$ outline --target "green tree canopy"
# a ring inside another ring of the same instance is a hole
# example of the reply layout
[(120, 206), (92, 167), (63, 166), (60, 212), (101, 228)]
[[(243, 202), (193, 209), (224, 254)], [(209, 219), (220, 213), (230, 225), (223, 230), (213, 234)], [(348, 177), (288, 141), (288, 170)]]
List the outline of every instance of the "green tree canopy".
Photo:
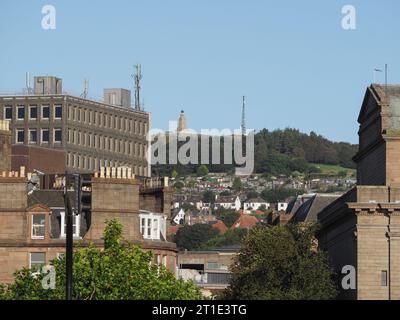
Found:
[(242, 186), (242, 183), (240, 178), (239, 177), (235, 177), (233, 181), (232, 188), (233, 190), (237, 192), (241, 190)]
[[(182, 280), (177, 280), (173, 274), (162, 266), (158, 266), (152, 262), (154, 258), (151, 252), (145, 252), (140, 247), (122, 242), (122, 225), (116, 220), (110, 220), (107, 224), (104, 234), (104, 251), (92, 245), (86, 248), (77, 249), (74, 253), (73, 294), (73, 299), (78, 300), (134, 300), (138, 299), (153, 300), (167, 300), (198, 299), (202, 298), (198, 288), (191, 282), (186, 282)], [(55, 259), (51, 263), (54, 267), (56, 274), (55, 289), (44, 289), (42, 285), (43, 275), (37, 276), (32, 275), (33, 270), (23, 269), (16, 272), (14, 284), (0, 287), (0, 299), (25, 300), (50, 300), (55, 299), (60, 300), (64, 299), (65, 281), (65, 259)]]
[(203, 193), (203, 197), (202, 200), (206, 203), (214, 203), (215, 199), (215, 195), (212, 191), (208, 190)]
[(219, 234), (218, 230), (207, 224), (195, 224), (191, 226), (187, 225), (180, 227), (175, 236), (175, 241), (179, 249), (183, 249), (192, 250), (198, 249), (202, 245)]
[(217, 219), (221, 220), (228, 228), (232, 227), (233, 224), (239, 219), (240, 215), (240, 213), (236, 211), (232, 210), (228, 210), (221, 208), (216, 211), (216, 215)]
[(197, 170), (197, 176), (202, 177), (207, 176), (209, 174), (209, 170), (207, 166), (203, 164), (204, 165), (200, 165)]
[(316, 249), (313, 245), (313, 238), (315, 227), (287, 225), (288, 226), (257, 227), (243, 240), (240, 254), (236, 257), (231, 270), (233, 274), (230, 285), (223, 295), (224, 299), (262, 299), (315, 300), (332, 299), (336, 297), (337, 292), (333, 278), (334, 274), (329, 264), (326, 253)]

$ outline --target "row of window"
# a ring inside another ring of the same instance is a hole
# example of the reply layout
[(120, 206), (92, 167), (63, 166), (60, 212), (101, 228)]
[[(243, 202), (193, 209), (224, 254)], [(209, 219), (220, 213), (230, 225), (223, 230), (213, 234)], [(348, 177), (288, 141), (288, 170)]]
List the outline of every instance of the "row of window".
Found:
[(125, 154), (127, 155), (143, 157), (146, 155), (146, 145), (141, 143), (136, 143), (125, 140), (84, 132), (68, 129), (68, 142), (74, 144), (87, 147), (90, 147), (103, 150)]
[(110, 114), (103, 112), (86, 109), (74, 106), (75, 107), (69, 107), (68, 112), (68, 119), (70, 120), (106, 128), (124, 131), (128, 133), (143, 135), (147, 134), (148, 129), (148, 125), (145, 121), (135, 120), (128, 118)]
[[(31, 120), (39, 120), (37, 119), (44, 120), (49, 120), (51, 115), (50, 112), (50, 105), (42, 105), (40, 109), (37, 105), (30, 105), (28, 108), (28, 119)], [(21, 121), (25, 120), (26, 116), (26, 107), (23, 105), (18, 105), (15, 109), (16, 113), (14, 117), (14, 110), (13, 106), (4, 106), (4, 120), (11, 120), (15, 119), (17, 121)], [(53, 105), (53, 119), (58, 120), (62, 120), (62, 105)], [(39, 116), (40, 112), (40, 117)]]
[[(27, 140), (29, 144), (45, 144), (50, 143), (50, 130), (48, 129), (41, 129), (39, 132), (38, 129), (28, 129), (28, 135)], [(16, 129), (16, 142), (17, 144), (21, 144), (25, 143), (25, 134), (26, 134), (24, 129)], [(53, 130), (53, 143), (61, 143), (62, 141), (62, 129), (58, 128), (54, 129)], [(40, 133), (40, 138), (39, 136)]]
[[(46, 214), (32, 214), (31, 233), (31, 238), (34, 240), (45, 240), (46, 220)], [(73, 236), (79, 239), (80, 235), (80, 215), (73, 215)], [(65, 239), (66, 235), (66, 225), (65, 212), (60, 212), (61, 216), (61, 222), (60, 237)]]
[(74, 153), (69, 152), (67, 156), (67, 166), (80, 169), (93, 171), (98, 170), (102, 167), (132, 167), (133, 172), (134, 174), (139, 175), (147, 175), (146, 166), (134, 166), (133, 168), (131, 164), (112, 160), (103, 159), (99, 159), (95, 157), (82, 155)]

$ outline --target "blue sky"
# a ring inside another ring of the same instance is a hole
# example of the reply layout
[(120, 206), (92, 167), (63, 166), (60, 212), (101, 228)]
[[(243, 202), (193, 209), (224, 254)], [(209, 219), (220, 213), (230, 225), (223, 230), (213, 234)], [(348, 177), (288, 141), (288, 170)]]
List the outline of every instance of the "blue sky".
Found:
[[(141, 63), (144, 77), (142, 94), (147, 110), (153, 113), (153, 128), (168, 128), (168, 120), (176, 120), (181, 109), (185, 110), (190, 128), (198, 130), (205, 128), (239, 128), (241, 117), (241, 96), (247, 95), (247, 127), (252, 129), (293, 127), (305, 132), (314, 131), (336, 141), (357, 142), (357, 117), (366, 87), (373, 81), (373, 69), (389, 64), (389, 82), (400, 83), (399, 0), (293, 1), (195, 0), (160, 0), (66, 1), (48, 0), (44, 1), (2, 0), (0, 4), (0, 92), (20, 91), (24, 84), (26, 70), (35, 75), (55, 75), (63, 78), (64, 90), (74, 94), (82, 93), (84, 77), (90, 80), (89, 97), (101, 99), (103, 87), (133, 88), (131, 76), (134, 63)], [(41, 29), (42, 7), (47, 4), (54, 5), (57, 11), (57, 30), (45, 30)], [(345, 30), (341, 28), (342, 7), (349, 4), (356, 8), (357, 22), (356, 30)], [(382, 74), (377, 77), (378, 82), (384, 82)]]

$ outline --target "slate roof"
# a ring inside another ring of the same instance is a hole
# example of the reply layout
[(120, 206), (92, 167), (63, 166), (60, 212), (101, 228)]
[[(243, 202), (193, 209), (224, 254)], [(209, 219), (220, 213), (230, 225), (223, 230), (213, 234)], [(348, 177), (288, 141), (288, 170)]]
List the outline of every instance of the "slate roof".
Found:
[(252, 198), (245, 201), (245, 203), (268, 203), (267, 201), (259, 197), (255, 198)]
[(234, 203), (236, 201), (237, 197), (238, 196), (219, 196), (217, 200), (216, 199), (215, 203)]
[(342, 195), (333, 194), (325, 195), (317, 194), (307, 200), (297, 209), (292, 218), (291, 221), (295, 223), (306, 222), (316, 222), (318, 213), (320, 212), (329, 205), (340, 197)]

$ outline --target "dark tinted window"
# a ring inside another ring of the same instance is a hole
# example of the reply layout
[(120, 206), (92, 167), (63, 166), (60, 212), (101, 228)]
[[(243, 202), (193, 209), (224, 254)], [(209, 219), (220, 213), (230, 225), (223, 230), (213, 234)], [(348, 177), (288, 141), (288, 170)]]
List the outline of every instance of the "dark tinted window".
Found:
[(37, 107), (35, 106), (31, 106), (30, 109), (30, 119), (36, 119), (37, 117)]
[(50, 116), (50, 110), (49, 106), (43, 106), (42, 109), (42, 118), (44, 119), (48, 119)]
[(61, 119), (62, 117), (62, 106), (58, 105), (56, 106), (55, 107), (55, 118), (57, 118)]
[(62, 140), (62, 130), (60, 129), (55, 129), (54, 134), (54, 141), (57, 142), (61, 142)]
[(24, 119), (25, 117), (25, 108), (23, 107), (18, 107), (18, 119)]
[(37, 141), (37, 131), (35, 130), (30, 130), (29, 133), (29, 141), (32, 143), (36, 143)]
[(18, 131), (17, 132), (17, 142), (20, 143), (24, 143), (24, 131), (22, 130)]
[(42, 131), (42, 142), (49, 142), (49, 130), (46, 129)]
[(7, 120), (12, 120), (12, 108), (11, 106), (7, 106), (6, 108), (5, 106), (5, 114), (4, 118)]

